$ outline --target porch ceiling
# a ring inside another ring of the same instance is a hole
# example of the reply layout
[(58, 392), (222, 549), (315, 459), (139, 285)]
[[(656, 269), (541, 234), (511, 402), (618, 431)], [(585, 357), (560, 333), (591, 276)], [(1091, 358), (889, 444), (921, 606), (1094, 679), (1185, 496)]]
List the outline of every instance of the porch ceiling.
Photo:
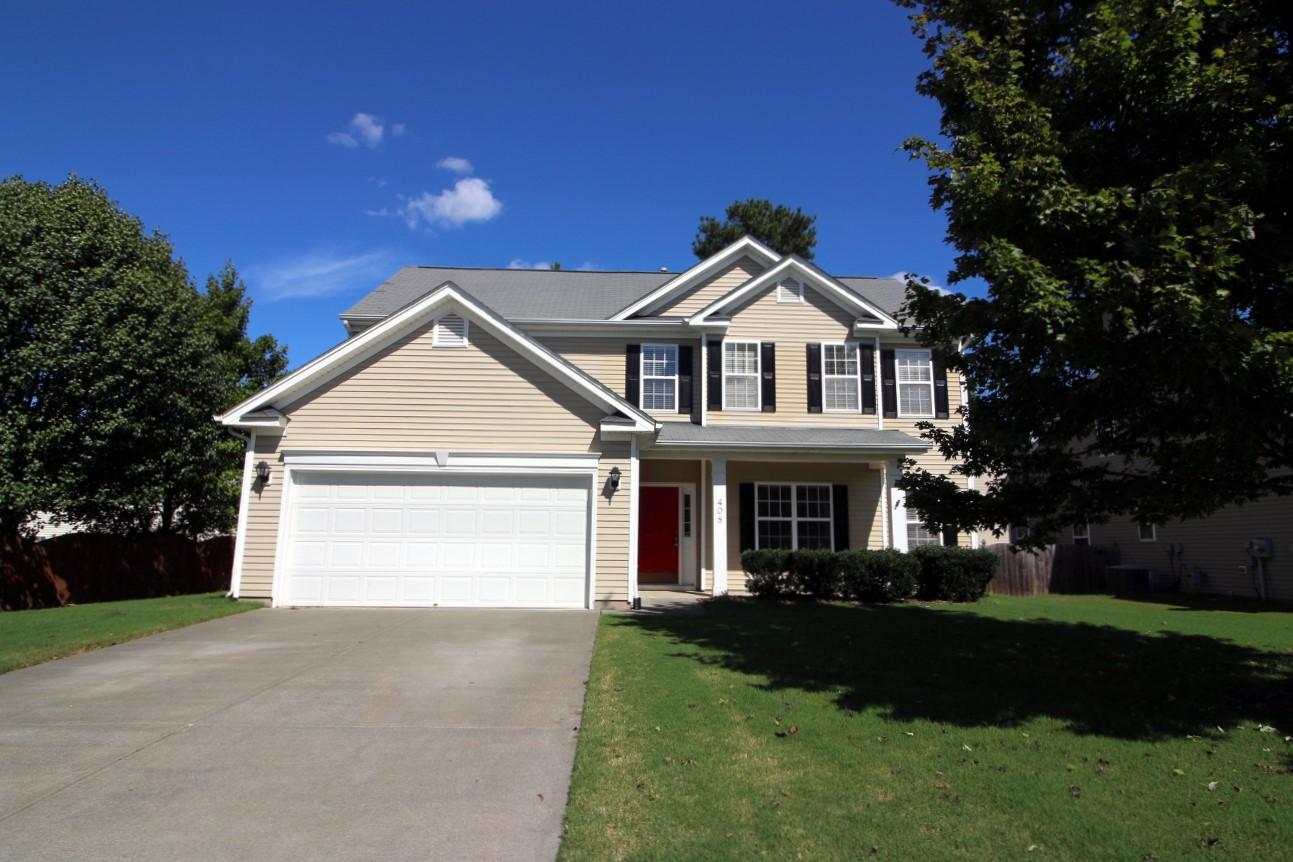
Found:
[(659, 449), (738, 449), (837, 450), (860, 450), (891, 453), (916, 453), (928, 450), (932, 446), (929, 442), (897, 430), (771, 426), (700, 425), (682, 422), (664, 422), (652, 446)]

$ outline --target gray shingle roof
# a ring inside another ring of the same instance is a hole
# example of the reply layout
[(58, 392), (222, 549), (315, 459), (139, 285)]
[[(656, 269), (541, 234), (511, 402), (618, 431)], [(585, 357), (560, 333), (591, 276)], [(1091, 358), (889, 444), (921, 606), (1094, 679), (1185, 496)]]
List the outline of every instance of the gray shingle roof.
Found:
[[(678, 275), (674, 272), (602, 272), (434, 267), (407, 267), (400, 270), (341, 314), (343, 318), (384, 317), (425, 295), (446, 281), (452, 281), (507, 319), (606, 319)], [(905, 284), (896, 278), (856, 277), (839, 277), (841, 283), (888, 314), (895, 315), (905, 296)]]
[(430, 267), (407, 267), (400, 270), (344, 313), (342, 317), (386, 316), (425, 295), (446, 281), (452, 281), (505, 318), (512, 319), (607, 319), (637, 299), (675, 277), (677, 273), (647, 272), (602, 272)]
[(693, 446), (745, 446), (779, 448), (839, 448), (880, 449), (900, 451), (922, 451), (930, 448), (931, 444), (914, 436), (895, 430), (770, 426), (756, 426), (700, 425), (678, 422), (663, 422), (656, 440), (656, 445)]

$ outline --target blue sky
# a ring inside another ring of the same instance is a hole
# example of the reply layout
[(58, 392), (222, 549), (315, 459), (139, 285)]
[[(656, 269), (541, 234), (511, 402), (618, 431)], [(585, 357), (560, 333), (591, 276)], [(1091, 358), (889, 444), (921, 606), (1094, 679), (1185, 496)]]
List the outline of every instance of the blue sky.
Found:
[(60, 182), (70, 171), (101, 182), (121, 205), (168, 235), (198, 281), (231, 258), (246, 277), (256, 302), (251, 328), (278, 336), (298, 365), (343, 336), (336, 314), (403, 264), (506, 266), (552, 262), (603, 269), (685, 269), (699, 215), (718, 214), (735, 198), (768, 197), (818, 215), (818, 263), (838, 275), (922, 272), (942, 282), (953, 261), (942, 216), (929, 210), (925, 170), (898, 149), (905, 136), (937, 132), (937, 106), (914, 93), (915, 76), (926, 64), (902, 11), (885, 2), (745, 3), (437, 3), (179, 4), (20, 2), (5, 5), (6, 49), (0, 57), (0, 174)]

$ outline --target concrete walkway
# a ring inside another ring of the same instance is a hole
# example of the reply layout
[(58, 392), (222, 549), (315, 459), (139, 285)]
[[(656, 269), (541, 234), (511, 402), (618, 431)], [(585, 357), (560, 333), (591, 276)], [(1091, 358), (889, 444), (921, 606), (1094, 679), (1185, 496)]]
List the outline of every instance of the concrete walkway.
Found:
[(552, 859), (557, 851), (597, 614), (574, 611), (319, 609), (259, 610), (0, 676), (0, 856), (17, 860), (401, 860)]

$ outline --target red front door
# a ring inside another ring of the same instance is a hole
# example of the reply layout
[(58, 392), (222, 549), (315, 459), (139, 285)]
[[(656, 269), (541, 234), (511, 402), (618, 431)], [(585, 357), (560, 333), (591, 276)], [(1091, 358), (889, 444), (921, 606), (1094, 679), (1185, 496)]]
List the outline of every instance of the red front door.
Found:
[(638, 583), (650, 584), (677, 583), (679, 579), (679, 488), (667, 486), (643, 486), (640, 490), (640, 518), (638, 542)]

